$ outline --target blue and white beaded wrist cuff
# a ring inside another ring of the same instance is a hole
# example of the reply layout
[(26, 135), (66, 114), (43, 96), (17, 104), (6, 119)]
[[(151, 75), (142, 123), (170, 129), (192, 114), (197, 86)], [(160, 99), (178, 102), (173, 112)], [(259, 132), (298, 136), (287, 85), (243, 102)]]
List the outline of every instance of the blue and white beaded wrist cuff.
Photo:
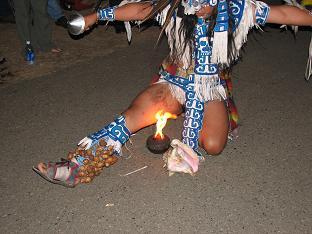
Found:
[(98, 20), (102, 20), (103, 21), (105, 20), (110, 21), (114, 21), (115, 19), (115, 8), (117, 7), (108, 7), (110, 8), (105, 8), (98, 10)]
[(268, 16), (270, 11), (270, 8), (266, 3), (262, 2), (258, 1), (260, 2), (258, 2), (259, 6), (257, 6), (255, 14), (256, 16), (256, 23), (260, 25), (265, 25)]

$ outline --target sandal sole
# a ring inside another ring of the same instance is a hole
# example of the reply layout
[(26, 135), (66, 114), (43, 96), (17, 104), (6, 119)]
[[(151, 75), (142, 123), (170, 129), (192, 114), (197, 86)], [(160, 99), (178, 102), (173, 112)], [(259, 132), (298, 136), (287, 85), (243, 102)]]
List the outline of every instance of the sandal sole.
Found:
[(73, 188), (77, 185), (70, 185), (63, 181), (62, 181), (51, 179), (41, 172), (38, 168), (33, 166), (32, 169), (39, 175), (44, 179), (51, 183), (64, 186), (65, 187), (69, 188)]

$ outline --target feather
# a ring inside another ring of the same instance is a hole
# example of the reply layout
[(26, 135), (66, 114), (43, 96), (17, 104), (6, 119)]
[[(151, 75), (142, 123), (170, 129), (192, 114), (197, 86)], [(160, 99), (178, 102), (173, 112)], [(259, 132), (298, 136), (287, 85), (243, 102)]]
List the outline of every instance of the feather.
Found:
[(288, 5), (292, 5), (302, 9), (306, 9), (298, 3), (296, 2), (298, 1), (292, 0), (284, 0), (284, 3), (285, 1)]
[(153, 17), (158, 13), (162, 11), (170, 2), (170, 0), (159, 0), (155, 5), (152, 10), (142, 21), (142, 23), (152, 18)]
[(166, 18), (166, 19), (163, 26), (157, 41), (156, 45), (158, 45), (161, 38), (164, 33), (166, 28), (170, 22), (174, 12), (178, 6), (180, 4), (181, 0), (173, 0), (169, 10), (168, 11)]
[(311, 39), (309, 50), (309, 58), (307, 64), (305, 76), (306, 80), (308, 81), (312, 75), (312, 36)]
[(126, 30), (128, 43), (132, 42), (131, 41), (132, 35), (131, 26), (129, 22), (127, 21), (128, 22), (124, 22), (125, 28)]

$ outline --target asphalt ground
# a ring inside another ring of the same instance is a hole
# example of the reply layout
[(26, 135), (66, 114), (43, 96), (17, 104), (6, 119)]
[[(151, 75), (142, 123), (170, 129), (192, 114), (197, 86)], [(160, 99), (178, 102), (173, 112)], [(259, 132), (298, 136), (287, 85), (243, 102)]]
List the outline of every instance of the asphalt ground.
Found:
[[(311, 184), (312, 162), (312, 108), (311, 83), (303, 79), (311, 32), (301, 31), (295, 40), (290, 32), (282, 32), (278, 29), (267, 28), (265, 33), (252, 33), (243, 53), (243, 59), (235, 66), (233, 73), (235, 98), (240, 114), (240, 137), (233, 142), (229, 142), (222, 154), (216, 157), (208, 157), (195, 176), (176, 174), (170, 177), (164, 167), (161, 156), (151, 154), (145, 147), (145, 140), (155, 131), (154, 127), (147, 128), (132, 137), (132, 144), (124, 159), (107, 169), (89, 185), (83, 185), (70, 189), (48, 183), (30, 169), (40, 161), (52, 161), (65, 156), (69, 150), (74, 149), (78, 141), (86, 135), (99, 129), (123, 111), (138, 92), (148, 85), (160, 62), (167, 52), (166, 43), (162, 43), (157, 51), (153, 49), (159, 30), (152, 27), (145, 32), (135, 33), (132, 45), (128, 48), (117, 48), (109, 53), (58, 71), (50, 75), (20, 82), (0, 88), (0, 155), (0, 186), (1, 190), (0, 209), (0, 233), (312, 233), (312, 188)], [(164, 131), (172, 138), (179, 138), (182, 120), (170, 121)], [(145, 166), (148, 168), (127, 176), (122, 176)], [(116, 40), (120, 39), (120, 35), (116, 34)]]

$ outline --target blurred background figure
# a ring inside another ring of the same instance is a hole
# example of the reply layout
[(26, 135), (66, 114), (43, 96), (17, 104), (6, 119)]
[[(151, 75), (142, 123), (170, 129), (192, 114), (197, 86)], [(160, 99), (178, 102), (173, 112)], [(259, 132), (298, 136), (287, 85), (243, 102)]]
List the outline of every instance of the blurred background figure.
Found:
[(52, 19), (55, 23), (56, 25), (61, 26), (65, 28), (67, 28), (67, 25), (68, 21), (63, 11), (63, 10), (60, 5), (60, 1), (58, 0), (48, 0), (47, 9), (48, 14)]
[(47, 11), (47, 0), (13, 0), (14, 9), (15, 17), (17, 32), (23, 48), (26, 48), (23, 50), (23, 54), (26, 58), (27, 48), (30, 46), (34, 51), (35, 54), (39, 51), (44, 52), (52, 52), (57, 53), (62, 51), (58, 48), (52, 43), (52, 27), (50, 23), (49, 18)]

